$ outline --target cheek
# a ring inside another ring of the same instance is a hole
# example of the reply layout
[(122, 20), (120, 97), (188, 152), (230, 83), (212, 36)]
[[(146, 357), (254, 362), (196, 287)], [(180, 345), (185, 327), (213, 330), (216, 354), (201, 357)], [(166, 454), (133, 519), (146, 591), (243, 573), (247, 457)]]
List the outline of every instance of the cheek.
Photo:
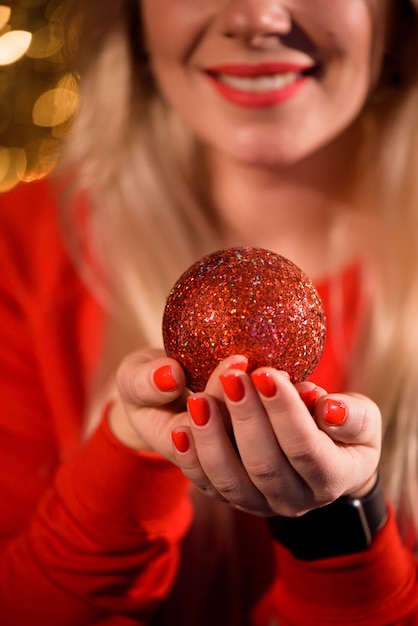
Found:
[(347, 53), (353, 60), (353, 64), (361, 76), (368, 79), (369, 87), (376, 81), (381, 65), (385, 42), (388, 12), (386, 0), (379, 0), (379, 7), (374, 0), (354, 0), (347, 4), (345, 15), (346, 34), (345, 41)]
[(369, 52), (369, 56), (365, 56), (365, 61), (370, 60), (370, 53), (372, 46), (372, 33), (375, 28), (376, 12), (372, 10), (367, 0), (333, 0), (333, 6), (331, 11), (329, 5), (329, 0), (318, 0), (304, 10), (303, 17), (304, 21), (303, 25), (320, 52), (333, 58), (338, 57), (347, 59), (360, 54), (364, 54), (365, 50)]
[(141, 8), (143, 28), (147, 51), (152, 57), (162, 56), (173, 62), (187, 58), (198, 41), (208, 19), (208, 7), (210, 0), (143, 0)]
[(329, 70), (325, 72), (324, 83), (326, 90), (333, 89), (339, 84), (349, 101), (352, 97), (366, 97), (376, 79), (380, 65), (381, 53), (381, 43), (380, 28), (376, 30), (369, 10), (364, 2), (353, 0), (352, 4), (347, 2), (344, 11), (335, 14), (327, 21), (327, 27), (323, 32), (323, 48), (326, 60), (325, 68)]

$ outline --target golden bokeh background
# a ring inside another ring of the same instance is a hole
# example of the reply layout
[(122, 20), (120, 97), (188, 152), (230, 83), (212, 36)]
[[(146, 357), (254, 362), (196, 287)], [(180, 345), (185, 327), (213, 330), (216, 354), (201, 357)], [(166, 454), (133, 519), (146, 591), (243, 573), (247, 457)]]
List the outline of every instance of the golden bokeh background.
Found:
[(77, 84), (73, 75), (66, 69), (63, 32), (60, 20), (61, 0), (15, 0), (7, 4), (0, 5), (0, 193), (10, 189), (22, 181), (29, 181), (42, 178), (51, 172), (58, 157), (61, 141), (69, 129), (78, 104)]

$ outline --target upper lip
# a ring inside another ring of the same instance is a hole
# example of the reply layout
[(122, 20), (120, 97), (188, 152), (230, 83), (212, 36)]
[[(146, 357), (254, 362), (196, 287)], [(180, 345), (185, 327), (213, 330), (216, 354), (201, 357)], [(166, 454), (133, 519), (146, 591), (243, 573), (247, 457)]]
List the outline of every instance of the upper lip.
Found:
[(291, 72), (300, 73), (307, 73), (314, 70), (315, 64), (290, 62), (265, 62), (256, 64), (242, 63), (226, 63), (204, 68), (206, 72), (210, 74), (221, 74), (249, 78), (261, 76), (268, 76)]

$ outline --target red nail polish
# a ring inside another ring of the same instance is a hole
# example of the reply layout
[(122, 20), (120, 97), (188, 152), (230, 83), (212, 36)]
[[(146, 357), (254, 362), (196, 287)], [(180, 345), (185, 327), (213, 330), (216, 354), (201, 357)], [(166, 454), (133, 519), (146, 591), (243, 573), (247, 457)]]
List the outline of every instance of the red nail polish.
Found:
[(234, 402), (238, 402), (243, 399), (245, 393), (245, 389), (240, 374), (225, 374), (220, 376), (221, 383), (224, 391), (226, 395), (230, 400)]
[(240, 362), (233, 363), (227, 367), (229, 368), (227, 369), (237, 369), (242, 371), (245, 372), (247, 371), (248, 363), (248, 361), (238, 361)]
[(204, 397), (198, 397), (191, 396), (187, 398), (187, 403), (190, 414), (194, 422), (198, 426), (203, 426), (208, 423), (210, 416), (210, 408), (208, 403)]
[(264, 396), (269, 398), (273, 397), (276, 393), (277, 389), (273, 379), (270, 372), (258, 372), (251, 374), (251, 378), (255, 386), (260, 393)]
[(317, 389), (315, 386), (315, 388), (309, 391), (300, 391), (299, 394), (302, 400), (310, 412), (312, 413), (314, 410), (317, 397)]
[(164, 365), (156, 370), (153, 376), (154, 382), (157, 387), (160, 391), (167, 392), (178, 390), (178, 386), (174, 378), (171, 367), (170, 365)]
[(345, 404), (337, 400), (328, 398), (326, 401), (326, 410), (324, 418), (325, 422), (331, 425), (340, 426), (345, 422), (347, 415), (347, 408)]
[(190, 446), (189, 439), (187, 435), (184, 431), (171, 431), (172, 438), (174, 445), (178, 451), (183, 453), (187, 452)]

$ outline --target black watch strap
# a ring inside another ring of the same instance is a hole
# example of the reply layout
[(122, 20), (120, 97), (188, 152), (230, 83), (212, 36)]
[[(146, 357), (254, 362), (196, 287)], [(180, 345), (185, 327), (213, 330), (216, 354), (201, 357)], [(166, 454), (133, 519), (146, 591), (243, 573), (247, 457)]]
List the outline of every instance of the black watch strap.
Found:
[(289, 549), (296, 558), (308, 561), (355, 553), (367, 549), (370, 545), (374, 536), (382, 527), (387, 519), (388, 512), (380, 480), (378, 479), (372, 491), (363, 498), (342, 497), (331, 504), (311, 511), (300, 517), (292, 518), (281, 516), (273, 517), (268, 520), (271, 533), (276, 540)]

